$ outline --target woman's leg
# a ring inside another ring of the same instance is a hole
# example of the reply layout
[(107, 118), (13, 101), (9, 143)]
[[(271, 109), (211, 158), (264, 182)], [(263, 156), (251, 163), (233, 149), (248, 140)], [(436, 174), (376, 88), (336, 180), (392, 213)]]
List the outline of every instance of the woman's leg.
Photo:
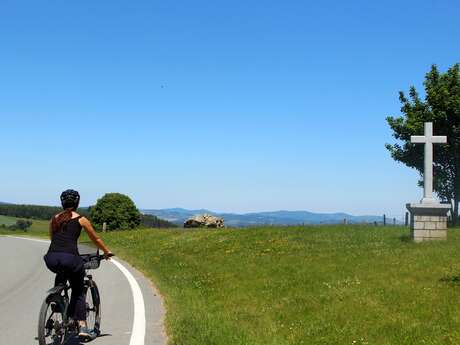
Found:
[(53, 286), (57, 286), (60, 284), (65, 285), (67, 280), (67, 277), (64, 271), (68, 268), (64, 266), (63, 266), (61, 262), (62, 256), (60, 253), (48, 253), (48, 254), (44, 256), (44, 259), (45, 263), (49, 270), (50, 270), (54, 273), (56, 273), (55, 280), (55, 285)]
[(72, 254), (64, 253), (49, 253), (44, 257), (46, 265), (49, 269), (57, 274), (55, 280), (56, 285), (61, 283), (65, 284), (66, 281), (69, 280), (72, 291), (68, 312), (68, 316), (74, 319), (82, 322), (86, 322), (86, 297), (84, 293), (84, 270), (81, 258)]
[(55, 285), (53, 286), (57, 286), (61, 284), (61, 285), (65, 285), (67, 281), (67, 278), (65, 274), (63, 273), (57, 273), (55, 279)]
[(72, 290), (71, 297), (69, 305), (69, 315), (75, 320), (82, 321), (86, 321), (86, 298), (84, 288), (84, 269), (71, 274), (69, 278), (70, 284)]

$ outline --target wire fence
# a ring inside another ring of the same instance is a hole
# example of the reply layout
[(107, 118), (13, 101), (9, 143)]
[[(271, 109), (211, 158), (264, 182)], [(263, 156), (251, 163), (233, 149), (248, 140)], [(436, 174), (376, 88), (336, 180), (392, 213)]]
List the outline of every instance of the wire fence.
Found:
[[(397, 214), (388, 212), (389, 213), (382, 213), (382, 217), (373, 217), (367, 220), (366, 223), (373, 224), (377, 226), (392, 226), (390, 225), (399, 226), (404, 225), (408, 226), (410, 223), (410, 213), (401, 213)], [(344, 224), (349, 224), (354, 222), (351, 220), (344, 218), (343, 221)]]
[[(382, 223), (385, 223), (385, 225), (402, 225), (402, 224), (406, 225), (406, 221), (406, 217), (410, 217), (408, 212), (406, 213), (398, 214), (388, 213), (384, 213), (382, 216)], [(409, 218), (407, 220), (408, 221), (411, 219)]]
[[(403, 225), (406, 226), (410, 226), (411, 218), (410, 214), (407, 210), (405, 213), (401, 213), (397, 214), (388, 212), (389, 213), (383, 213), (380, 219), (380, 220), (373, 221), (375, 225), (383, 225), (388, 226), (392, 225), (399, 226)], [(451, 216), (449, 211), (448, 218), (448, 222), (451, 222)], [(347, 220), (344, 220), (344, 223), (347, 223)]]

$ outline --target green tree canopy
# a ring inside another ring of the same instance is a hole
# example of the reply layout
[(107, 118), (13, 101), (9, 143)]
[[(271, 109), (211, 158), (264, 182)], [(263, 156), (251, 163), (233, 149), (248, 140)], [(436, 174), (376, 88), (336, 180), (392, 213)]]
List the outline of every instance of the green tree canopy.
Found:
[(33, 224), (32, 221), (19, 219), (20, 220), (17, 220), (15, 224), (9, 227), (11, 230), (15, 230), (17, 229), (25, 231), (27, 231), (29, 227)]
[[(423, 177), (424, 155), (424, 145), (411, 144), (410, 135), (423, 135), (425, 122), (433, 122), (434, 131), (435, 135), (446, 135), (449, 142), (445, 145), (434, 145), (434, 190), (442, 201), (453, 203), (453, 218), (456, 223), (458, 216), (458, 207), (460, 200), (460, 81), (459, 64), (455, 64), (445, 73), (440, 73), (436, 65), (432, 66), (430, 71), (426, 74), (424, 83), (425, 93), (425, 100), (421, 99), (415, 87), (411, 85), (408, 98), (401, 90), (399, 98), (402, 105), (401, 110), (403, 115), (399, 117), (387, 117), (387, 121), (393, 131), (393, 136), (400, 142), (385, 145), (395, 160), (419, 171)], [(419, 181), (420, 186), (423, 181)]]
[(96, 205), (90, 208), (90, 214), (92, 222), (100, 229), (105, 221), (107, 225), (107, 230), (130, 229), (134, 228), (140, 225), (141, 221), (141, 215), (134, 203), (128, 196), (117, 193), (107, 193), (97, 201)]

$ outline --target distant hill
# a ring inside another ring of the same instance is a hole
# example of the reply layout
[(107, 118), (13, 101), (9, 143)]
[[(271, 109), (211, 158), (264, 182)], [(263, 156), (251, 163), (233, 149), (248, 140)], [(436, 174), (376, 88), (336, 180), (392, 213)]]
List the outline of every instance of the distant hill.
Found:
[[(0, 216), (5, 216), (23, 218), (31, 219), (48, 220), (52, 218), (56, 214), (62, 211), (62, 207), (56, 206), (27, 205), (20, 205), (0, 202)], [(141, 224), (146, 227), (163, 228), (176, 227), (176, 224), (164, 220), (152, 214), (143, 214), (141, 220)], [(77, 210), (82, 216), (90, 217), (90, 211), (88, 207), (81, 207)]]
[[(54, 206), (31, 205), (23, 204), (18, 204), (0, 203), (0, 215), (15, 217), (33, 219), (49, 220), (56, 214), (62, 211), (62, 207)], [(88, 216), (88, 208), (81, 207), (78, 212), (84, 216)]]
[(344, 213), (316, 213), (305, 211), (285, 211), (263, 212), (241, 214), (229, 213), (219, 213), (204, 209), (194, 210), (190, 210), (179, 208), (170, 208), (172, 209), (142, 210), (145, 214), (151, 214), (179, 225), (183, 224), (185, 220), (195, 215), (205, 213), (217, 216), (223, 217), (227, 226), (242, 227), (258, 225), (288, 225), (311, 224), (334, 224), (343, 223), (344, 219), (349, 223), (365, 223), (382, 222), (382, 216), (355, 216)]
[[(181, 208), (171, 208), (169, 209), (152, 209), (140, 210), (146, 215), (158, 217), (159, 219), (152, 217), (144, 217), (143, 222), (144, 226), (167, 227), (171, 226), (170, 222), (174, 225), (182, 226), (187, 219), (195, 215), (206, 213), (224, 218), (226, 226), (235, 227), (242, 227), (262, 225), (289, 225), (312, 224), (336, 224), (343, 223), (344, 219), (349, 223), (365, 223), (382, 222), (382, 216), (367, 215), (365, 216), (356, 216), (344, 213), (316, 213), (305, 211), (285, 211), (261, 212), (241, 214), (231, 213), (221, 213), (215, 212), (205, 209), (189, 210)], [(16, 205), (4, 202), (0, 202), (0, 215), (29, 218), (42, 219), (49, 219), (62, 209), (59, 207), (55, 207), (31, 205)], [(78, 211), (85, 215), (89, 213), (87, 208), (80, 208)]]

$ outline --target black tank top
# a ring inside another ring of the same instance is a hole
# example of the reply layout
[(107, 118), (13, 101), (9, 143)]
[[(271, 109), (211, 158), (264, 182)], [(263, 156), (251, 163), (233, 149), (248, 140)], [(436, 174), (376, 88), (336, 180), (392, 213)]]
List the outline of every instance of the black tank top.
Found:
[(83, 216), (79, 216), (70, 220), (64, 225), (60, 231), (53, 233), (50, 246), (48, 252), (63, 252), (72, 254), (79, 255), (77, 244), (78, 239), (80, 235), (82, 227), (78, 220)]

